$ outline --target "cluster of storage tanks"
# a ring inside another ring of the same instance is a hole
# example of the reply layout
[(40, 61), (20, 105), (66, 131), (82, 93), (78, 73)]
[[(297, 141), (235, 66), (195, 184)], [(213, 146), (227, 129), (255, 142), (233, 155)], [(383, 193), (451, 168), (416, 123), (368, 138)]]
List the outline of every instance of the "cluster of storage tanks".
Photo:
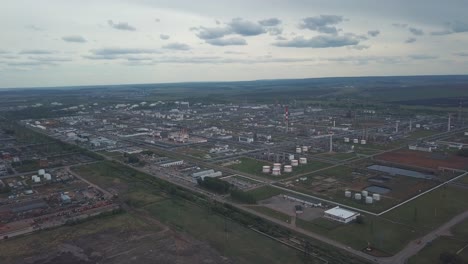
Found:
[[(367, 144), (367, 141), (363, 139), (360, 140), (356, 138), (354, 139), (352, 139), (352, 142), (355, 144), (359, 144), (363, 145)], [(344, 140), (345, 143), (347, 143), (351, 142), (351, 140), (349, 137), (345, 137)]]
[(280, 163), (274, 163), (272, 169), (270, 166), (266, 165), (262, 167), (262, 172), (265, 173), (270, 173), (275, 176), (277, 176), (281, 175), (282, 167), (283, 167), (283, 172), (286, 173), (290, 173), (293, 171), (293, 167), (295, 167), (299, 166), (299, 164), (303, 165), (307, 164), (307, 158), (302, 157), (298, 159), (300, 160), (294, 159), (294, 155), (292, 155), (292, 160), (290, 155), (290, 165), (286, 165), (282, 166), (282, 164)]
[(300, 146), (296, 147), (296, 153), (304, 153), (309, 151), (309, 146)]
[(52, 180), (51, 174), (47, 173), (46, 173), (44, 169), (40, 169), (39, 171), (38, 169), (38, 174), (31, 177), (31, 180), (35, 183), (40, 183), (41, 181), (41, 176), (44, 180), (48, 181)]
[(345, 191), (345, 197), (349, 198), (353, 198), (356, 200), (361, 201), (363, 198), (365, 202), (367, 204), (371, 204), (375, 201), (376, 202), (381, 200), (381, 198), (380, 194), (376, 193), (373, 193), (371, 196), (368, 191), (364, 190), (363, 191), (354, 193), (354, 196), (353, 193), (350, 191)]

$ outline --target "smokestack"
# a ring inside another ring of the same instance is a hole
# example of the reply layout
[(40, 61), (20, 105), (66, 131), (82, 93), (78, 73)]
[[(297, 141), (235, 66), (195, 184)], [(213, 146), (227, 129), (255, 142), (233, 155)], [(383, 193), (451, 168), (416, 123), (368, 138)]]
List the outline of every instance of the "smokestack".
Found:
[(332, 138), (333, 134), (330, 134), (330, 148), (329, 152), (333, 152), (333, 142)]
[(409, 130), (411, 133), (412, 129), (412, 120), (410, 120), (409, 126)]
[(396, 127), (395, 132), (398, 133), (399, 131), (399, 121), (396, 121)]
[(451, 130), (451, 114), (449, 114), (448, 117), (448, 123), (447, 132), (450, 132)]

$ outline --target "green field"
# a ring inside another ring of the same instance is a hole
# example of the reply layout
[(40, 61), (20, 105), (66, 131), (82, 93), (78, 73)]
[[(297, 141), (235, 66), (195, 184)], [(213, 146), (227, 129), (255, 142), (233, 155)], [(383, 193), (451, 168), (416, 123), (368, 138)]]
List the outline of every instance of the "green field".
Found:
[[(439, 261), (439, 257), (441, 253), (445, 252), (449, 252), (455, 254), (459, 251), (464, 247), (468, 245), (468, 220), (466, 220), (452, 228), (451, 232), (454, 236), (443, 236), (438, 238), (431, 243), (425, 246), (419, 253), (412, 257), (408, 260), (408, 264), (415, 264), (436, 263)], [(463, 263), (468, 263), (468, 247), (459, 252), (458, 254), (463, 261)]]
[(263, 186), (247, 192), (251, 194), (252, 194), (257, 201), (261, 201), (280, 194), (285, 193), (285, 192), (277, 188), (272, 187), (267, 185), (268, 186)]

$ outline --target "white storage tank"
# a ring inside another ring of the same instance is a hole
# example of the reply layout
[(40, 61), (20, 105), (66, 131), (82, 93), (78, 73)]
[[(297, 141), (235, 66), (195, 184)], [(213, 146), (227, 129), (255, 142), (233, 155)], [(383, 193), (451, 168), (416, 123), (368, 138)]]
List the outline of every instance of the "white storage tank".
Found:
[(296, 153), (301, 153), (302, 151), (303, 150), (299, 147), (296, 147)]
[(289, 158), (290, 162), (292, 160), (294, 160), (294, 155), (293, 154), (289, 154)]
[(380, 201), (381, 197), (380, 194), (374, 193), (372, 196), (375, 201)]
[(291, 166), (298, 166), (298, 160), (294, 160), (296, 159), (292, 160), (291, 161)]
[(45, 174), (45, 170), (43, 169), (39, 169), (38, 171), (38, 175), (43, 176)]
[(35, 181), (34, 180), (37, 176), (38, 175), (34, 175), (31, 177), (31, 180)]
[(302, 152), (307, 152), (308, 150), (308, 146), (302, 146)]
[(283, 164), (280, 163), (274, 163), (273, 165), (273, 169), (281, 169), (281, 165)]
[(44, 175), (44, 179), (48, 180), (48, 181), (52, 179), (51, 176), (51, 174), (47, 173), (45, 174)]
[(345, 191), (345, 197), (350, 198), (352, 195), (351, 191)]
[(292, 166), (290, 165), (285, 165), (284, 168), (284, 172), (287, 173), (291, 173), (292, 171)]
[(357, 200), (361, 200), (361, 194), (359, 193), (355, 193), (354, 197), (356, 201)]
[(344, 141), (345, 143), (349, 143), (350, 142), (350, 138), (346, 137), (345, 136)]
[(270, 166), (263, 166), (262, 168), (262, 172), (265, 173), (270, 173), (270, 169), (271, 171)]
[(361, 192), (362, 196), (367, 197), (368, 195), (368, 191), (364, 190)]
[(281, 175), (281, 170), (278, 168), (273, 168), (272, 173), (272, 175), (277, 176)]
[(361, 140), (360, 143), (361, 141), (361, 145), (365, 145), (367, 143), (366, 140)]
[(307, 164), (307, 158), (300, 158), (299, 161), (300, 164)]
[(359, 144), (357, 143), (359, 143), (359, 139), (353, 139), (353, 143)]
[(368, 204), (372, 204), (373, 202), (373, 198), (369, 196), (365, 198), (365, 203)]
[(416, 128), (420, 128), (422, 126), (420, 124), (416, 124)]

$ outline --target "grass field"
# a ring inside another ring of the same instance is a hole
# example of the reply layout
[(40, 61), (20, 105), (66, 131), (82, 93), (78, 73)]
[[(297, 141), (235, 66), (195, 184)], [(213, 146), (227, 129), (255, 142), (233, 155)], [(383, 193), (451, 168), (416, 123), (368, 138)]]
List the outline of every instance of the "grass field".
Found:
[[(430, 244), (426, 245), (419, 253), (412, 257), (408, 260), (408, 264), (419, 264), (434, 263), (438, 263), (440, 254), (444, 252), (449, 252), (455, 254), (464, 247), (468, 244), (468, 220), (465, 221), (455, 226), (451, 231), (454, 236), (444, 236), (440, 237), (435, 240)], [(462, 263), (468, 263), (468, 248), (465, 248), (458, 254), (464, 262)]]
[(251, 194), (252, 194), (257, 201), (260, 201), (278, 195), (282, 193), (284, 193), (284, 191), (280, 190), (280, 189), (269, 186), (263, 186), (261, 187), (260, 187), (250, 191), (247, 192)]
[(263, 214), (277, 219), (284, 222), (291, 223), (291, 216), (288, 215), (278, 211), (272, 209), (267, 207), (261, 206), (245, 206), (248, 208), (254, 210)]

